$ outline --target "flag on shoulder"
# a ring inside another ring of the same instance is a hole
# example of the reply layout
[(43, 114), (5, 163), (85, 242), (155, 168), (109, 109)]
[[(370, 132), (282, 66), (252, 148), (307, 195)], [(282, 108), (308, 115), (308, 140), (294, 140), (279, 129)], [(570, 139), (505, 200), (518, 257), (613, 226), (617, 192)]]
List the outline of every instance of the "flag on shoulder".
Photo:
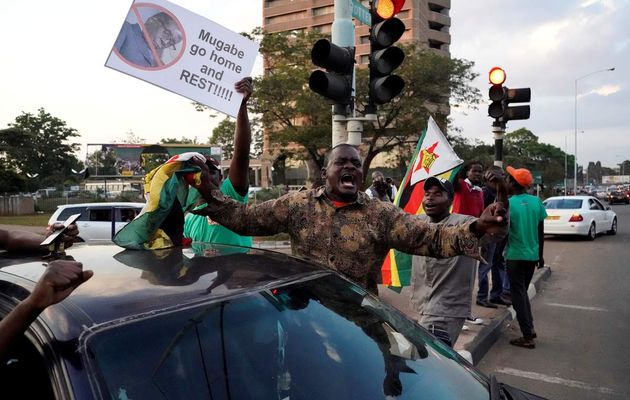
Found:
[[(454, 151), (434, 120), (430, 117), (426, 128), (421, 134), (407, 171), (394, 200), (394, 204), (398, 206), (408, 213), (416, 215), (424, 213), (422, 206), (422, 200), (424, 196), (424, 181), (429, 177), (433, 176), (450, 180), (454, 180), (463, 162)], [(411, 274), (411, 255), (390, 249), (381, 268), (382, 278), (382, 283), (393, 288), (399, 288), (409, 285)]]

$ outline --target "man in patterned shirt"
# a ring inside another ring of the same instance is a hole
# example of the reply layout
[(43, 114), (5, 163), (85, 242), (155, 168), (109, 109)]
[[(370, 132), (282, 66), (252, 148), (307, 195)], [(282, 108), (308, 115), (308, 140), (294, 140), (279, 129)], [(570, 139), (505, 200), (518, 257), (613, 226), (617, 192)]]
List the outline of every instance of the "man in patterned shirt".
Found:
[[(198, 189), (209, 205), (195, 213), (208, 216), (235, 232), (245, 235), (271, 235), (287, 231), (291, 237), (293, 254), (325, 265), (340, 272), (372, 292), (376, 292), (377, 284), (380, 280), (380, 268), (383, 260), (391, 247), (407, 253), (441, 258), (462, 255), (479, 258), (480, 243), (479, 238), (485, 234), (505, 234), (507, 229), (505, 209), (499, 202), (489, 206), (479, 218), (457, 226), (430, 224), (413, 215), (404, 212), (391, 203), (372, 199), (358, 189), (363, 183), (362, 161), (358, 151), (354, 146), (343, 144), (335, 147), (327, 154), (322, 174), (325, 185), (314, 189), (287, 194), (277, 199), (248, 207), (227, 198), (203, 179)], [(208, 171), (203, 160), (198, 160), (197, 164), (205, 175)]]

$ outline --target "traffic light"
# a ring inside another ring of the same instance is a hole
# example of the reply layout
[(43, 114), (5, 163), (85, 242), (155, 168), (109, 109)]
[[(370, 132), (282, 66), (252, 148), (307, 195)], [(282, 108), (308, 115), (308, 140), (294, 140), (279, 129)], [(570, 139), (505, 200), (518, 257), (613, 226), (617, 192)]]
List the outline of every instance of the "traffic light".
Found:
[(404, 89), (405, 81), (400, 77), (391, 73), (400, 66), (405, 57), (404, 51), (392, 45), (400, 39), (405, 30), (405, 24), (399, 19), (394, 17), (400, 10), (404, 4), (405, 0), (371, 0), (371, 25), (370, 36), (371, 50), (369, 60), (370, 81), (369, 86), (369, 99), (371, 104), (384, 104), (390, 101)]
[(313, 63), (317, 66), (326, 69), (328, 72), (320, 70), (313, 71), (309, 79), (309, 87), (315, 92), (331, 100), (337, 104), (352, 105), (352, 87), (355, 58), (354, 60), (355, 47), (341, 47), (336, 45), (325, 39), (320, 39), (315, 44), (311, 52), (311, 58)]
[(489, 90), (489, 96), (491, 103), (488, 108), (488, 113), (490, 117), (494, 118), (498, 121), (504, 123), (510, 120), (519, 120), (528, 119), (530, 115), (530, 105), (509, 106), (512, 103), (522, 103), (531, 101), (531, 88), (525, 88), (510, 89), (504, 86), (506, 75), (504, 70), (498, 67), (493, 67), (489, 73), (489, 80), (492, 85)]

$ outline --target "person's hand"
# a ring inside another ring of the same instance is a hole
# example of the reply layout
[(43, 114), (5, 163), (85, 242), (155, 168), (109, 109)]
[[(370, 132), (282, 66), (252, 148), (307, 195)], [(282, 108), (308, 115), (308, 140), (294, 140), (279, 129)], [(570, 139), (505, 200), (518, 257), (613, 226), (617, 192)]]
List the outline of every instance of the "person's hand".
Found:
[(89, 270), (84, 272), (82, 268), (82, 263), (74, 261), (62, 260), (56, 260), (49, 263), (44, 273), (37, 283), (33, 291), (25, 301), (32, 307), (37, 310), (42, 310), (51, 305), (59, 302), (67, 297), (79, 286), (88, 280), (93, 276), (93, 272)]
[(212, 179), (210, 177), (210, 169), (207, 167), (205, 158), (192, 157), (191, 163), (195, 165), (201, 169), (201, 173), (200, 184), (198, 185), (193, 184), (192, 186), (199, 191), (199, 192), (204, 199), (212, 198), (211, 190), (219, 189), (212, 183)]
[(495, 202), (486, 207), (481, 215), (474, 225), (474, 232), (480, 237), (486, 234), (494, 235), (495, 234), (504, 232), (508, 219), (507, 212), (502, 202)]
[[(67, 230), (64, 233), (62, 237), (62, 241), (64, 244), (64, 248), (68, 248), (74, 243), (78, 236), (79, 232), (78, 226), (74, 223), (69, 225)], [(47, 227), (45, 237), (48, 237), (56, 231), (64, 228), (64, 225), (61, 223), (56, 223)]]
[(493, 184), (496, 191), (496, 201), (504, 204), (508, 204), (508, 192), (507, 187), (503, 173), (498, 171), (490, 170), (484, 174), (484, 179), (488, 182)]
[(243, 94), (243, 98), (242, 103), (245, 104), (249, 99), (253, 91), (253, 81), (251, 77), (247, 77), (242, 79), (235, 84), (235, 90), (239, 93)]

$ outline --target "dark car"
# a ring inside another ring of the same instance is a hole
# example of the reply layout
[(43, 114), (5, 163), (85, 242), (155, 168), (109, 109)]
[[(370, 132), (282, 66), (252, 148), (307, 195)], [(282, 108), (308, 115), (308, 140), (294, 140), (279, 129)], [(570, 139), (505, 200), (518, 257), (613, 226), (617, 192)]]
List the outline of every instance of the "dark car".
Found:
[(609, 204), (620, 203), (630, 204), (630, 194), (620, 190), (616, 190), (609, 192), (608, 197), (608, 200), (607, 198)]
[[(489, 379), (423, 329), (358, 286), (327, 269), (280, 253), (234, 247), (195, 244), (193, 248), (176, 248), (160, 251), (131, 251), (112, 246), (76, 245), (67, 253), (94, 271), (94, 277), (76, 290), (67, 299), (43, 312), (0, 365), (1, 398), (65, 399), (383, 399), (390, 395), (402, 399), (541, 399)], [(5, 316), (32, 288), (44, 269), (40, 259), (18, 259), (3, 253), (0, 257), (0, 315)]]

